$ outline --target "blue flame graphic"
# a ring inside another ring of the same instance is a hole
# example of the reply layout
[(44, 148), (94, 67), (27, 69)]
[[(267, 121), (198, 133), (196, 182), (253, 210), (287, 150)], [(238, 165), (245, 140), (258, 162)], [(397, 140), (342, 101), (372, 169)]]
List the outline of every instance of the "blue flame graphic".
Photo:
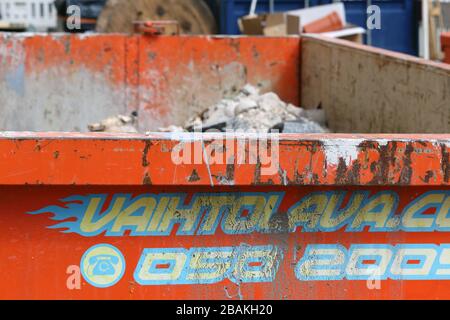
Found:
[(82, 234), (79, 227), (82, 219), (92, 198), (96, 197), (102, 199), (102, 205), (106, 199), (106, 195), (89, 195), (87, 196), (76, 195), (58, 200), (63, 204), (60, 206), (54, 205), (48, 206), (42, 209), (27, 213), (32, 215), (45, 214), (51, 214), (52, 216), (50, 220), (61, 222), (47, 227), (49, 229), (66, 229), (60, 231), (63, 233), (75, 233)]

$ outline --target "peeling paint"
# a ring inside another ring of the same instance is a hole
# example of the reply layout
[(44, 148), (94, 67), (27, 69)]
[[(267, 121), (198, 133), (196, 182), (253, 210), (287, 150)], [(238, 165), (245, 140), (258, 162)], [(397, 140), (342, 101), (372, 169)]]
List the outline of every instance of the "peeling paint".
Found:
[(325, 140), (321, 141), (323, 144), (327, 162), (327, 165), (338, 166), (342, 158), (346, 166), (350, 166), (353, 160), (357, 159), (359, 151), (359, 145), (365, 140), (359, 139), (350, 139), (342, 140), (338, 139), (334, 140)]

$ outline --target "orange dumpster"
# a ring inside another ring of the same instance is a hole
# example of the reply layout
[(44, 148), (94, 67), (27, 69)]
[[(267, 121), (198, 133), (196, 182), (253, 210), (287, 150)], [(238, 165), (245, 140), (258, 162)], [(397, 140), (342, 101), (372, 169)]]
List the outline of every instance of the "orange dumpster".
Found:
[[(323, 37), (251, 38), (107, 36), (36, 36), (0, 36), (0, 61), (7, 61), (0, 76), (0, 104), (5, 118), (0, 123), (5, 130), (0, 133), (0, 271), (3, 278), (0, 299), (450, 299), (450, 267), (450, 137), (446, 115), (431, 102), (447, 103), (449, 67), (445, 65)], [(322, 106), (327, 112), (331, 130), (344, 133), (267, 135), (213, 133), (202, 135), (196, 133), (100, 134), (76, 132), (85, 130), (82, 124), (113, 112), (139, 110), (147, 125), (164, 125), (178, 120), (232, 92), (247, 82), (276, 93), (286, 101), (308, 107)], [(409, 103), (408, 81), (415, 81), (416, 104)], [(365, 107), (379, 111), (370, 114)]]

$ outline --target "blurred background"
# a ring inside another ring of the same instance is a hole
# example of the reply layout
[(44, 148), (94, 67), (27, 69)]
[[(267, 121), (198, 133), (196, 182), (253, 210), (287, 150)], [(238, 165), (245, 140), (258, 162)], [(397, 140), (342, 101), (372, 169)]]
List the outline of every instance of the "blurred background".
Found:
[[(355, 32), (362, 36), (357, 41), (374, 46), (435, 60), (444, 60), (444, 44), (441, 35), (450, 29), (450, 0), (344, 0), (340, 1), (326, 0), (168, 0), (0, 0), (0, 28), (5, 31), (54, 31), (77, 32), (133, 32), (133, 21), (178, 21), (181, 34), (214, 34), (235, 35), (243, 33), (255, 34), (255, 32), (242, 27), (239, 22), (242, 17), (279, 13), (288, 14), (292, 12), (301, 17), (301, 24), (312, 16), (319, 19), (324, 17), (311, 11), (302, 14), (301, 9), (314, 8), (318, 6), (342, 4), (343, 12), (337, 6), (331, 9), (340, 13), (344, 24), (365, 29)], [(371, 29), (367, 28), (367, 22), (373, 12), (368, 12), (369, 6), (377, 6), (380, 10), (380, 28)], [(67, 17), (80, 13), (81, 28), (71, 29), (67, 27)], [(261, 33), (268, 35), (280, 35), (279, 33), (271, 34)], [(331, 36), (341, 37), (335, 34)]]

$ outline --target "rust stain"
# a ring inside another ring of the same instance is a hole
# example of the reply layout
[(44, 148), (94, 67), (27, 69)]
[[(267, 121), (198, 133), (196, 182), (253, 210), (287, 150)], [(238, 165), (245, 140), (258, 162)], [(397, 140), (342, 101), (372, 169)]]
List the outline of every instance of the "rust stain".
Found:
[(433, 179), (434, 175), (434, 172), (430, 170), (428, 170), (425, 177), (424, 176), (423, 180), (425, 183), (429, 183), (432, 177)]
[(441, 163), (441, 167), (443, 175), (443, 180), (447, 183), (449, 182), (450, 174), (450, 160), (449, 153), (445, 144), (441, 144), (441, 157), (442, 155)]
[(34, 150), (35, 152), (39, 152), (43, 149), (42, 148), (39, 141), (36, 141), (36, 144)]
[[(144, 139), (119, 139), (113, 136), (108, 138), (92, 135), (82, 135), (81, 140), (72, 134), (35, 134), (24, 137), (19, 133), (10, 136), (5, 135), (0, 140), (0, 151), (8, 157), (8, 161), (4, 161), (0, 169), (1, 184), (20, 184), (38, 181), (49, 184), (132, 185), (150, 184), (155, 185), (210, 185), (208, 174), (220, 185), (247, 186), (262, 186), (343, 185), (356, 186), (367, 185), (376, 186), (399, 185), (403, 186), (414, 185), (429, 186), (448, 185), (450, 177), (450, 162), (446, 136), (440, 141), (434, 137), (428, 142), (426, 137), (397, 140), (378, 139), (369, 135), (366, 140), (357, 137), (363, 142), (356, 145), (353, 137), (347, 142), (342, 136), (319, 147), (325, 138), (333, 140), (334, 136), (319, 136), (308, 141), (303, 136), (296, 140), (291, 138), (280, 141), (279, 167), (271, 174), (265, 174), (266, 165), (258, 157), (254, 163), (238, 165), (235, 158), (232, 164), (213, 163), (207, 168), (204, 163), (200, 164), (195, 163), (178, 165), (172, 162), (170, 151), (179, 141), (156, 137)], [(334, 149), (341, 143), (353, 153), (350, 158), (341, 157), (337, 159), (337, 163), (327, 163), (327, 154), (333, 150), (326, 150), (327, 146), (332, 145)], [(30, 172), (29, 171), (30, 160), (42, 170)], [(84, 168), (76, 171), (74, 179), (74, 168)], [(158, 144), (165, 147), (152, 148)], [(28, 174), (10, 174), (28, 172)]]
[(286, 234), (290, 232), (289, 221), (289, 217), (287, 213), (288, 212), (276, 212), (270, 219), (267, 226), (268, 228), (267, 232), (270, 233)]
[(408, 143), (405, 150), (403, 160), (403, 165), (400, 176), (399, 184), (404, 185), (408, 185), (411, 183), (411, 179), (413, 171), (412, 164), (411, 156), (414, 151), (414, 148), (412, 144)]
[(370, 164), (370, 170), (375, 177), (368, 183), (372, 185), (377, 185), (388, 184), (391, 180), (389, 173), (390, 173), (390, 166), (394, 166), (396, 162), (397, 143), (394, 141), (390, 142), (383, 146), (381, 146), (375, 141), (367, 141), (362, 148), (366, 147), (365, 151), (367, 152), (370, 149), (376, 149), (379, 155), (379, 160), (377, 161), (372, 160)]
[(151, 142), (150, 140), (146, 140), (145, 143), (145, 145), (142, 156), (142, 166), (144, 167), (148, 167), (149, 165), (148, 158), (148, 154), (151, 147)]
[(148, 173), (145, 173), (142, 184), (145, 185), (152, 185), (152, 182), (150, 177)]
[(234, 176), (235, 168), (234, 164), (228, 164), (226, 170), (226, 177), (228, 181), (234, 181)]
[(194, 169), (188, 179), (189, 182), (197, 182), (201, 180), (201, 179), (197, 171), (197, 170)]
[(346, 164), (345, 159), (341, 158), (340, 158), (336, 173), (336, 178), (335, 180), (336, 184), (345, 184), (346, 180), (347, 165)]

